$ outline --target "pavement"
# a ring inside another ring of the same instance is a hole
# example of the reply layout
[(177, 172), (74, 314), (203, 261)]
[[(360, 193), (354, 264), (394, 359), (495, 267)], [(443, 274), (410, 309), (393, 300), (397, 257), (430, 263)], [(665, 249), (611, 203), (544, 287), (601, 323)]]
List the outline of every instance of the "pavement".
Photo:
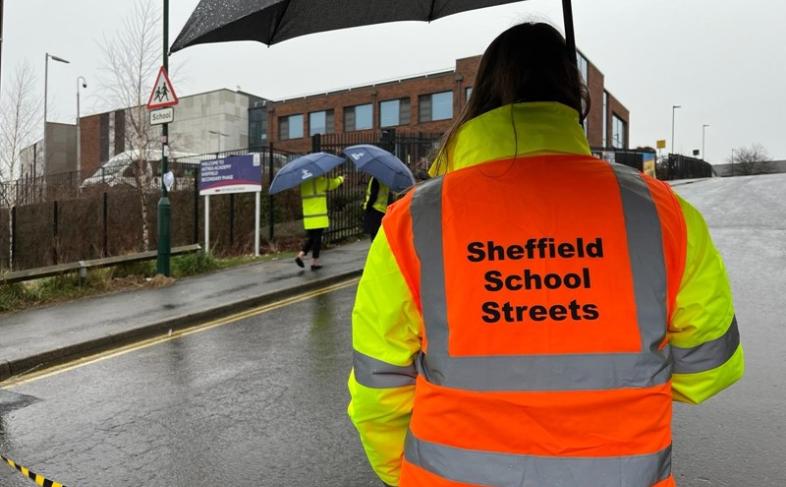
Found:
[(289, 259), (254, 264), (180, 280), (170, 287), (126, 292), (79, 300), (0, 316), (0, 381), (39, 369), (65, 362), (77, 357), (103, 351), (191, 326), (213, 318), (261, 305), (293, 295), (320, 288), (361, 274), (369, 245), (367, 241), (359, 241), (325, 251), (321, 259), (324, 268), (318, 271), (302, 270)]

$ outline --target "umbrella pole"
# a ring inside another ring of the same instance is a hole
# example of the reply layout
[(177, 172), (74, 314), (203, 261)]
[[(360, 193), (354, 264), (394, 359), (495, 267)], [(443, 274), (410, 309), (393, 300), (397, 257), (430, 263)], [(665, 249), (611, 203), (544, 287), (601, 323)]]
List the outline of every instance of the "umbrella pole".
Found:
[(574, 53), (572, 60), (577, 63), (576, 55), (577, 51), (575, 39), (574, 24), (573, 19), (572, 4), (572, 0), (562, 0), (563, 8), (564, 24), (567, 46), (570, 52)]

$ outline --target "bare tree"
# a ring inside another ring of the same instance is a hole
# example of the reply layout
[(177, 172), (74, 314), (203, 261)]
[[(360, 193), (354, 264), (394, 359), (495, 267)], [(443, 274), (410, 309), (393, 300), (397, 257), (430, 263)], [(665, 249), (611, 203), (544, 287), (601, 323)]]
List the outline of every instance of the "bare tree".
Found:
[(767, 151), (762, 145), (757, 143), (750, 146), (733, 149), (733, 154), (729, 161), (732, 165), (733, 169), (733, 174), (738, 175), (748, 175), (757, 174), (762, 172), (766, 163), (770, 158)]
[[(145, 105), (160, 62), (161, 38), (161, 14), (156, 3), (151, 0), (135, 0), (132, 12), (125, 20), (121, 29), (110, 38), (105, 37), (101, 43), (103, 51), (103, 75), (101, 83), (109, 103), (123, 107), (125, 120), (124, 151), (116, 157), (126, 160), (115, 161), (119, 169), (114, 176), (133, 187), (138, 194), (142, 223), (142, 238), (145, 251), (150, 247), (150, 233), (145, 194), (156, 187), (153, 168), (150, 162), (151, 156), (159, 145), (158, 131), (151, 127)], [(129, 167), (133, 178), (124, 177)]]
[(13, 206), (17, 204), (17, 195), (10, 182), (20, 176), (21, 150), (32, 143), (41, 118), (41, 101), (35, 94), (36, 77), (30, 63), (26, 61), (17, 66), (9, 85), (6, 85), (6, 92), (0, 104), (0, 207), (5, 207), (8, 212), (9, 240), (9, 268), (12, 268), (14, 256), (12, 251), (13, 231), (11, 215)]
[(20, 150), (32, 143), (41, 118), (41, 102), (35, 92), (36, 84), (36, 78), (33, 70), (29, 62), (25, 61), (18, 66), (10, 82), (7, 86), (5, 95), (0, 108), (0, 180), (10, 180), (18, 178), (20, 173)]

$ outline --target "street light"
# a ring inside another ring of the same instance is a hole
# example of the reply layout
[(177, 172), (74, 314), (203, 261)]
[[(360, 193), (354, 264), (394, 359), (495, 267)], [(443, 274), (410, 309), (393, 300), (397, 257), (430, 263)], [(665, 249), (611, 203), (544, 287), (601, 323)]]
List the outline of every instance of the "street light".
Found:
[(76, 108), (76, 153), (77, 159), (76, 163), (77, 175), (77, 192), (81, 184), (81, 134), (80, 101), (80, 88), (87, 88), (86, 79), (82, 76), (77, 77)]
[(217, 136), (218, 144), (218, 153), (222, 152), (221, 151), (221, 137), (227, 137), (230, 135), (219, 131), (211, 130), (209, 130), (208, 133), (212, 135), (216, 135)]
[(71, 64), (68, 60), (52, 55), (47, 52), (45, 58), (45, 82), (44, 105), (44, 114), (43, 121), (44, 129), (42, 143), (42, 154), (44, 167), (44, 171), (46, 171), (47, 161), (47, 151), (46, 153), (47, 145), (46, 135), (47, 121), (47, 111), (48, 89), (48, 65), (50, 59), (57, 62), (68, 64)]
[(675, 137), (675, 114), (676, 110), (682, 108), (681, 105), (673, 105), (672, 110), (672, 140), (671, 138), (672, 144), (672, 153), (676, 154)]
[(702, 158), (706, 161), (705, 144), (705, 132), (707, 127), (711, 127), (711, 125), (709, 124), (703, 124), (702, 127), (702, 150), (701, 154)]

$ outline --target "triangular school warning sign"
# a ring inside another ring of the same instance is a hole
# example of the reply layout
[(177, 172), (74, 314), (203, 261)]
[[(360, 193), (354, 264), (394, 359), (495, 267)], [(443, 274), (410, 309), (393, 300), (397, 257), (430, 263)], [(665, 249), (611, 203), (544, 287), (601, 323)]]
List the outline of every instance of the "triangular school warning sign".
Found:
[(178, 104), (178, 99), (173, 86), (168, 76), (166, 69), (162, 66), (159, 72), (152, 90), (147, 106), (149, 110), (164, 108), (173, 106)]

